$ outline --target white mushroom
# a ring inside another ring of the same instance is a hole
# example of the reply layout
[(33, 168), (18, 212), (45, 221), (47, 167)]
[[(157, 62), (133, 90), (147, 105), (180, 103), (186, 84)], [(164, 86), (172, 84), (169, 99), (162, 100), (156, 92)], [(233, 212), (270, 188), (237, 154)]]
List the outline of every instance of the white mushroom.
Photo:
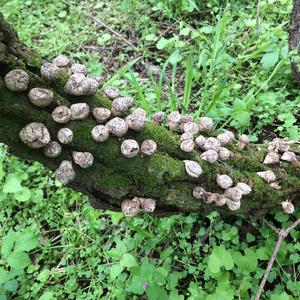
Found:
[(241, 190), (243, 195), (247, 195), (247, 194), (251, 193), (252, 189), (251, 188), (248, 184), (242, 182), (238, 182), (240, 183), (237, 183), (236, 187)]
[(136, 198), (132, 199), (134, 200), (128, 200), (130, 199), (125, 200), (122, 202), (121, 209), (123, 213), (126, 217), (133, 217), (139, 214), (140, 210), (140, 201)]
[(128, 126), (126, 122), (122, 119), (118, 117), (115, 117), (106, 123), (107, 129), (108, 127), (109, 132), (115, 136), (120, 137), (126, 134), (128, 130)]
[(47, 145), (50, 141), (50, 134), (47, 128), (44, 124), (35, 122), (27, 125), (21, 130), (19, 136), (23, 143), (24, 143), (31, 148), (38, 149), (36, 148), (41, 148)]
[(235, 187), (232, 187), (230, 188), (226, 190), (225, 189), (224, 196), (232, 200), (233, 201), (240, 201), (242, 199), (243, 193), (239, 188)]
[(111, 115), (111, 111), (109, 109), (102, 107), (97, 107), (93, 109), (93, 115), (96, 121), (101, 124), (106, 122), (110, 117)]
[(112, 111), (115, 116), (120, 116), (129, 110), (133, 105), (133, 99), (130, 97), (118, 97), (112, 101)]
[(187, 122), (189, 123), (184, 123), (182, 124), (182, 128), (183, 132), (189, 133), (193, 134), (193, 135), (198, 133), (199, 131), (199, 126), (194, 122)]
[(250, 142), (250, 140), (248, 136), (244, 134), (240, 136), (239, 139), (239, 143), (238, 141), (237, 145), (241, 150), (245, 149)]
[(30, 90), (28, 96), (32, 104), (33, 104), (39, 107), (45, 107), (49, 105), (50, 105), (53, 100), (53, 93), (51, 90), (43, 88), (34, 88)]
[(77, 104), (72, 104), (70, 108), (71, 112), (71, 120), (82, 120), (88, 117), (90, 109), (89, 108), (88, 104), (84, 103), (75, 103)]
[(78, 63), (74, 63), (74, 65), (73, 63), (71, 67), (71, 71), (73, 74), (77, 73), (85, 75), (87, 71), (85, 66), (82, 64)]
[(70, 61), (68, 57), (64, 55), (58, 55), (55, 59), (54, 57), (53, 64), (54, 64), (58, 67), (61, 68), (65, 68), (69, 66), (70, 62)]
[(71, 129), (67, 128), (61, 128), (58, 132), (57, 137), (60, 143), (63, 144), (70, 144), (73, 140), (73, 133)]
[(51, 82), (56, 81), (58, 80), (60, 75), (59, 71), (60, 71), (59, 67), (52, 63), (45, 62), (42, 66), (40, 71), (43, 78)]
[(220, 149), (221, 145), (219, 141), (219, 140), (213, 137), (210, 137), (206, 139), (205, 144), (201, 147), (205, 150), (215, 150), (213, 151), (218, 152)]
[(88, 152), (81, 152), (73, 151), (72, 154), (74, 162), (82, 168), (88, 168), (92, 166), (94, 162), (94, 158), (92, 154)]
[(201, 175), (202, 171), (200, 164), (195, 161), (188, 160), (184, 160), (185, 168), (186, 172), (190, 177), (197, 178)]
[(156, 201), (154, 199), (150, 198), (139, 198), (135, 197), (133, 200), (137, 198), (139, 200), (141, 209), (143, 212), (150, 213), (154, 212), (154, 211), (156, 207)]
[(73, 181), (75, 179), (75, 175), (76, 175), (72, 165), (72, 162), (70, 161), (65, 160), (63, 161), (62, 161), (59, 167), (55, 172), (54, 175), (61, 181), (63, 185), (66, 185)]
[(135, 140), (131, 139), (126, 139), (128, 140), (124, 140), (121, 145), (121, 152), (123, 155), (124, 156), (128, 158), (132, 158), (136, 156), (139, 152), (139, 146), (137, 142)]
[(231, 151), (224, 147), (220, 147), (220, 149), (218, 153), (219, 157), (219, 159), (224, 161), (225, 160), (229, 159), (231, 156)]
[(275, 152), (269, 152), (266, 156), (263, 162), (263, 164), (275, 164), (280, 162), (280, 158), (278, 154)]
[(201, 154), (201, 158), (209, 163), (213, 164), (214, 163), (218, 160), (218, 153), (216, 151), (212, 150), (208, 150), (206, 151)]
[(201, 117), (199, 121), (199, 131), (202, 132), (208, 132), (212, 130), (214, 126), (214, 124), (212, 119), (208, 117)]
[(269, 171), (263, 171), (255, 173), (265, 181), (268, 183), (270, 183), (276, 180), (276, 176), (273, 171), (267, 170)]
[(164, 120), (164, 117), (165, 113), (163, 112), (157, 112), (152, 115), (152, 119), (155, 123), (160, 124), (162, 124)]
[(59, 106), (55, 108), (52, 113), (52, 117), (54, 121), (61, 124), (66, 123), (68, 123), (71, 119), (71, 111), (68, 107), (64, 106)]
[(142, 154), (149, 156), (155, 153), (157, 149), (157, 145), (155, 141), (148, 139), (142, 142), (140, 150)]
[(145, 110), (140, 108), (139, 108), (135, 110), (131, 113), (131, 114), (127, 116), (125, 120), (129, 128), (136, 131), (140, 131), (143, 129), (147, 119), (147, 114)]
[(199, 186), (197, 188), (196, 186), (193, 190), (193, 195), (196, 199), (200, 199), (203, 200), (205, 196), (206, 192), (204, 188)]
[(93, 128), (91, 134), (93, 139), (98, 142), (102, 142), (106, 141), (109, 137), (109, 131), (107, 127), (103, 125), (98, 125)]
[(52, 158), (57, 157), (59, 156), (62, 150), (62, 149), (61, 145), (58, 142), (54, 141), (50, 141), (44, 148), (44, 152), (45, 156)]
[(217, 138), (221, 144), (223, 146), (228, 144), (232, 141), (234, 140), (234, 135), (231, 131), (227, 131), (223, 133), (222, 133), (217, 136)]
[(4, 81), (7, 88), (12, 91), (17, 92), (21, 92), (27, 90), (29, 82), (29, 76), (24, 70), (20, 69), (14, 69), (6, 74), (4, 78)]
[(288, 214), (293, 214), (295, 209), (294, 210), (294, 206), (291, 202), (287, 201), (284, 201), (281, 203), (283, 211)]
[(186, 140), (193, 140), (193, 134), (189, 132), (185, 132), (181, 135), (180, 140), (182, 142)]
[(286, 151), (286, 153), (285, 151), (281, 157), (281, 160), (293, 163), (296, 162), (297, 162), (297, 157), (295, 153), (291, 151)]
[(113, 100), (114, 99), (118, 98), (120, 95), (119, 89), (118, 88), (113, 86), (109, 86), (104, 89), (104, 94), (109, 98)]
[(181, 142), (180, 146), (181, 150), (185, 152), (189, 152), (193, 151), (195, 145), (193, 141), (194, 140), (185, 140)]
[(241, 201), (233, 201), (230, 199), (226, 198), (226, 204), (229, 209), (229, 210), (234, 211), (238, 210), (239, 208), (240, 210), (241, 205)]
[(233, 180), (227, 175), (217, 175), (217, 183), (221, 188), (225, 190), (229, 188), (233, 185)]
[(202, 148), (204, 145), (206, 141), (206, 138), (203, 136), (202, 135), (198, 136), (195, 140), (195, 143), (198, 148)]

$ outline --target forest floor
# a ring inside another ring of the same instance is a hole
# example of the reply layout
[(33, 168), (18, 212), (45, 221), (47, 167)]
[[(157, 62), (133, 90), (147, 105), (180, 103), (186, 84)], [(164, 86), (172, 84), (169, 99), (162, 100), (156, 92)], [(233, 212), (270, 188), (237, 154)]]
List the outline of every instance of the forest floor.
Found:
[[(133, 96), (137, 105), (146, 108), (149, 115), (160, 110), (168, 112), (178, 109), (197, 118), (203, 114), (212, 117), (218, 126), (230, 128), (238, 134), (247, 133), (254, 142), (281, 136), (294, 140), (300, 140), (300, 92), (292, 78), (288, 50), (288, 33), (292, 0), (272, 0), (260, 1), (259, 11), (255, 1), (130, 0), (103, 1), (99, 0), (51, 0), (0, 0), (0, 10), (18, 32), (22, 41), (39, 52), (49, 60), (62, 53), (88, 66), (90, 75), (101, 76), (104, 81), (119, 87), (123, 95)], [(37, 299), (41, 300), (60, 299), (137, 299), (208, 300), (253, 299), (278, 236), (269, 223), (279, 228), (287, 228), (300, 214), (300, 209), (290, 217), (276, 209), (262, 219), (255, 219), (244, 216), (225, 218), (214, 211), (204, 219), (194, 214), (159, 217), (147, 215), (142, 218), (126, 219), (121, 213), (93, 210), (86, 196), (63, 187), (53, 177), (51, 173), (39, 164), (24, 162), (10, 155), (6, 146), (0, 144), (0, 299)], [(283, 243), (266, 285), (262, 299), (289, 300), (300, 298), (300, 229), (295, 229)]]

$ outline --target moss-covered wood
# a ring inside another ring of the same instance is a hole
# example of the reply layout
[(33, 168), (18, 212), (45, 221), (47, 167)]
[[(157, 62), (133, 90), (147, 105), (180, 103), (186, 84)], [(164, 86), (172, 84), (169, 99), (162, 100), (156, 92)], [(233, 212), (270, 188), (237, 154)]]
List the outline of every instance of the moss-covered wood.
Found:
[[(246, 150), (239, 150), (232, 146), (235, 155), (231, 160), (210, 165), (200, 159), (200, 153), (196, 151), (188, 154), (181, 151), (179, 145), (179, 135), (171, 132), (164, 127), (148, 122), (142, 132), (129, 132), (125, 138), (132, 137), (140, 142), (146, 139), (154, 139), (158, 145), (158, 151), (151, 157), (138, 157), (130, 159), (124, 158), (120, 152), (120, 145), (123, 138), (110, 137), (105, 143), (97, 143), (91, 137), (90, 131), (96, 124), (92, 117), (82, 121), (71, 122), (66, 125), (74, 131), (74, 141), (69, 145), (65, 146), (61, 155), (55, 159), (46, 158), (41, 149), (35, 150), (29, 148), (20, 142), (19, 133), (24, 126), (32, 122), (42, 122), (47, 126), (54, 140), (59, 128), (67, 126), (56, 124), (51, 117), (51, 112), (56, 105), (61, 104), (69, 105), (74, 102), (85, 101), (92, 107), (99, 106), (110, 107), (111, 102), (100, 95), (76, 98), (65, 95), (62, 88), (66, 80), (66, 74), (62, 73), (60, 82), (50, 87), (55, 92), (55, 103), (44, 109), (33, 106), (27, 98), (27, 93), (15, 93), (8, 90), (5, 86), (3, 80), (5, 74), (17, 66), (26, 70), (31, 75), (30, 87), (44, 87), (48, 85), (39, 77), (39, 67), (42, 60), (38, 55), (20, 44), (14, 31), (7, 25), (0, 14), (0, 140), (8, 145), (12, 153), (24, 159), (40, 162), (52, 170), (56, 169), (63, 159), (71, 159), (72, 150), (91, 152), (95, 158), (95, 164), (88, 169), (75, 168), (77, 174), (76, 179), (70, 186), (89, 195), (97, 207), (119, 210), (122, 200), (136, 196), (150, 197), (157, 200), (158, 212), (170, 213), (196, 211), (202, 214), (206, 214), (215, 209), (229, 213), (228, 207), (218, 208), (211, 204), (205, 204), (191, 196), (194, 186), (200, 185), (212, 192), (223, 192), (217, 187), (216, 180), (217, 174), (226, 174), (232, 177), (236, 182), (241, 181), (250, 183), (253, 187), (253, 192), (243, 198), (241, 208), (238, 213), (256, 214), (265, 213), (274, 207), (280, 209), (280, 202), (287, 199), (291, 200), (297, 205), (300, 201), (300, 168), (298, 163), (293, 165), (286, 163), (273, 167), (282, 189), (278, 190), (273, 189), (255, 173), (270, 168), (260, 164), (266, 152), (265, 146), (253, 145)], [(186, 175), (183, 159), (190, 159), (198, 161), (203, 169), (203, 174), (197, 179), (193, 179)]]

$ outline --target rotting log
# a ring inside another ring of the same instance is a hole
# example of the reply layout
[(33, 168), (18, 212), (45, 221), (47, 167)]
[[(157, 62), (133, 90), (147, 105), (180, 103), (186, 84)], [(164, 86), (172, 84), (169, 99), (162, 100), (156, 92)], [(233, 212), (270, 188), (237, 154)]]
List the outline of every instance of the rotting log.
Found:
[[(67, 74), (62, 71), (59, 82), (50, 86), (41, 79), (39, 70), (42, 60), (40, 56), (20, 42), (15, 31), (4, 20), (0, 13), (0, 141), (8, 145), (11, 153), (30, 161), (37, 161), (54, 171), (63, 159), (71, 160), (71, 151), (89, 151), (94, 155), (95, 161), (94, 165), (86, 170), (75, 166), (76, 180), (69, 186), (90, 196), (93, 205), (97, 208), (120, 210), (121, 202), (126, 199), (136, 196), (154, 198), (157, 202), (157, 208), (156, 212), (164, 214), (195, 211), (203, 215), (207, 214), (213, 210), (218, 210), (224, 213), (256, 215), (268, 213), (272, 208), (280, 208), (280, 203), (288, 198), (297, 206), (300, 202), (300, 169), (299, 164), (282, 163), (272, 167), (282, 188), (278, 191), (272, 188), (258, 176), (256, 172), (271, 169), (261, 163), (267, 151), (263, 145), (251, 145), (245, 150), (240, 150), (232, 144), (231, 149), (234, 153), (233, 157), (225, 162), (218, 162), (211, 165), (200, 159), (200, 152), (183, 153), (180, 149), (179, 135), (170, 131), (164, 127), (148, 121), (142, 132), (128, 132), (126, 138), (130, 137), (136, 139), (139, 143), (145, 139), (153, 139), (158, 145), (158, 151), (153, 156), (147, 157), (124, 158), (120, 152), (121, 141), (125, 138), (110, 137), (106, 142), (98, 143), (93, 140), (90, 132), (97, 122), (91, 117), (82, 121), (74, 121), (67, 124), (56, 124), (51, 117), (51, 112), (55, 106), (63, 104), (68, 105), (75, 102), (87, 102), (91, 108), (98, 106), (110, 108), (112, 102), (99, 94), (83, 98), (66, 95), (62, 89), (67, 79)], [(194, 198), (192, 194), (193, 188), (200, 185), (210, 192), (222, 192), (216, 183), (216, 174), (226, 174), (232, 177), (235, 182), (242, 181), (248, 183), (253, 187), (253, 191), (242, 199), (242, 205), (240, 210), (233, 212), (229, 211), (227, 207), (217, 207), (212, 204), (206, 204)], [(68, 127), (74, 131), (74, 139), (72, 143), (63, 147), (60, 157), (52, 159), (45, 157), (42, 149), (32, 149), (23, 144), (19, 138), (19, 131), (30, 122), (40, 122), (45, 124), (50, 131), (51, 137), (55, 138), (59, 129), (63, 127)], [(53, 90), (55, 97), (55, 102), (46, 108), (39, 108), (32, 105), (27, 96), (28, 91), (21, 93), (10, 92), (5, 86), (3, 79), (6, 73), (16, 67), (24, 69), (30, 76), (30, 88), (37, 87), (47, 87)], [(190, 159), (199, 162), (203, 170), (202, 175), (196, 179), (190, 177), (186, 174), (183, 159)], [(300, 154), (300, 149), (297, 145), (296, 153)]]
[[(296, 52), (300, 54), (300, 0), (293, 0), (293, 7), (291, 17), (291, 24), (289, 32), (289, 51), (296, 50)], [(300, 84), (300, 75), (299, 62), (292, 60), (291, 62), (292, 72), (294, 77), (298, 84), (299, 86)]]

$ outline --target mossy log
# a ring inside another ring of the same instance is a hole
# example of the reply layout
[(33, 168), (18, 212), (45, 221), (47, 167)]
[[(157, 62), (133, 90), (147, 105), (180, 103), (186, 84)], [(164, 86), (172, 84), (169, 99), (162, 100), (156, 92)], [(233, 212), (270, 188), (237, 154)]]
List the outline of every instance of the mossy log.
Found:
[[(170, 131), (164, 127), (148, 122), (142, 132), (129, 132), (125, 138), (131, 137), (140, 142), (146, 139), (153, 139), (158, 144), (158, 150), (154, 155), (147, 157), (124, 158), (120, 152), (120, 145), (123, 138), (110, 137), (106, 142), (98, 143), (91, 138), (91, 131), (97, 122), (91, 117), (82, 121), (73, 121), (66, 125), (74, 131), (74, 139), (72, 143), (65, 146), (60, 156), (54, 159), (45, 157), (42, 149), (31, 149), (21, 142), (19, 138), (19, 132), (27, 124), (33, 122), (43, 122), (49, 130), (52, 137), (56, 137), (58, 130), (67, 126), (55, 123), (51, 117), (51, 112), (55, 106), (63, 104), (68, 105), (75, 102), (87, 102), (91, 108), (98, 106), (110, 108), (112, 102), (99, 94), (89, 97), (72, 97), (64, 93), (63, 88), (67, 78), (66, 73), (62, 72), (60, 81), (50, 86), (41, 79), (39, 70), (42, 60), (38, 54), (20, 43), (16, 33), (4, 20), (0, 14), (0, 140), (9, 146), (10, 152), (26, 160), (40, 162), (47, 167), (53, 170), (57, 168), (61, 161), (65, 159), (70, 160), (72, 151), (87, 151), (93, 153), (95, 160), (94, 165), (86, 170), (75, 166), (76, 180), (69, 187), (89, 195), (95, 207), (120, 211), (121, 201), (136, 196), (154, 198), (157, 202), (157, 212), (163, 214), (195, 211), (203, 215), (215, 210), (234, 214), (241, 213), (255, 215), (267, 213), (273, 208), (281, 209), (280, 203), (288, 198), (297, 206), (300, 201), (300, 169), (299, 164), (282, 163), (272, 167), (282, 188), (278, 191), (272, 188), (258, 176), (256, 172), (271, 169), (261, 163), (267, 151), (263, 145), (251, 145), (245, 150), (241, 150), (232, 145), (233, 157), (225, 162), (218, 162), (211, 165), (200, 159), (200, 151), (185, 153), (180, 150), (179, 135)], [(193, 197), (192, 192), (193, 188), (200, 185), (210, 192), (222, 192), (216, 183), (216, 174), (226, 174), (232, 177), (235, 182), (242, 181), (248, 183), (253, 187), (253, 191), (242, 199), (241, 209), (231, 213), (227, 207), (217, 207), (212, 204), (205, 204)], [(5, 87), (3, 79), (6, 73), (17, 67), (24, 69), (30, 76), (30, 87), (47, 87), (53, 90), (55, 97), (55, 102), (46, 108), (39, 108), (32, 105), (27, 96), (28, 91), (21, 93), (12, 92)], [(183, 159), (190, 159), (199, 162), (203, 170), (202, 175), (197, 179), (189, 177), (185, 171)], [(295, 151), (300, 152), (299, 148)]]
[[(291, 24), (289, 32), (289, 47), (290, 51), (295, 49), (300, 55), (300, 50), (299, 46), (300, 40), (300, 0), (293, 0), (293, 8), (291, 16)], [(299, 61), (298, 63), (293, 60), (292, 60), (291, 64), (292, 70), (294, 76), (299, 86), (300, 84), (300, 76)]]

